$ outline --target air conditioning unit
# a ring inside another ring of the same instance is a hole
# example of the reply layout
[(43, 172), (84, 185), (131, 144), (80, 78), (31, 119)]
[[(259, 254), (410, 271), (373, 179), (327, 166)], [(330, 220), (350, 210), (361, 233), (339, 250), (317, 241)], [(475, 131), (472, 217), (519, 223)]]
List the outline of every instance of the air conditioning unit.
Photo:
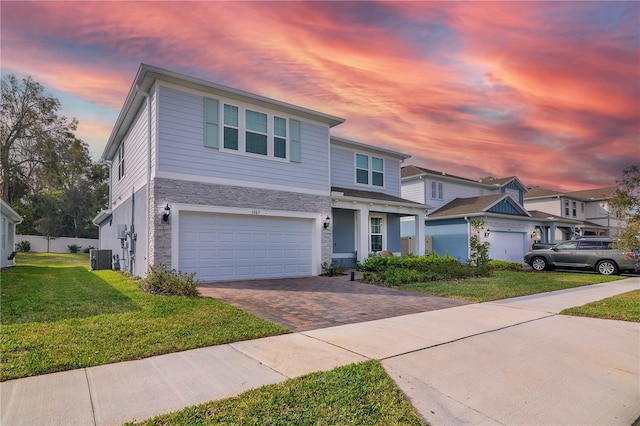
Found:
[(90, 252), (90, 258), (91, 266), (90, 270), (98, 270), (111, 269), (112, 265), (111, 261), (112, 253), (112, 249), (91, 249)]

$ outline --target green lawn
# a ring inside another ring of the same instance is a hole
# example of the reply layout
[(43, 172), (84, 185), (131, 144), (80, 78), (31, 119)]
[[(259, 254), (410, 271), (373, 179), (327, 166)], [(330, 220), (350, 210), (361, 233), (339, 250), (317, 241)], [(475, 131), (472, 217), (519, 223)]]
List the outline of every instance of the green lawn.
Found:
[(0, 380), (5, 380), (147, 357), (160, 354), (286, 333), (286, 329), (211, 298), (153, 296), (141, 291), (137, 283), (109, 270), (88, 272), (88, 254), (65, 254), (18, 253), (18, 266), (2, 272), (0, 283), (2, 306), (0, 313), (0, 341), (1, 355)]
[(579, 307), (575, 307), (563, 310), (560, 314), (582, 316), (595, 318), (620, 320), (636, 322), (640, 322), (640, 290), (635, 290), (598, 301), (593, 302)]
[(495, 271), (492, 277), (473, 278), (461, 280), (428, 282), (404, 285), (396, 287), (400, 289), (462, 300), (477, 303), (539, 293), (619, 280), (625, 278), (618, 276), (607, 276), (595, 274), (559, 272), (507, 271)]
[(142, 422), (143, 425), (151, 426), (168, 425), (207, 425), (212, 424), (235, 425), (415, 425), (425, 424), (376, 360), (340, 367), (328, 372), (314, 373), (298, 378), (246, 392), (236, 397), (210, 402), (158, 417)]

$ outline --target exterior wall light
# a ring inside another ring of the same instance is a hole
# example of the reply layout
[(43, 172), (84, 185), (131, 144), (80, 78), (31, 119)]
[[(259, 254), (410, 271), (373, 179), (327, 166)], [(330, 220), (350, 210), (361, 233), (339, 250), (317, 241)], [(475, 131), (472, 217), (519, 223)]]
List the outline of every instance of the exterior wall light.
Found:
[(170, 218), (171, 210), (169, 204), (167, 204), (164, 209), (163, 212), (162, 219), (164, 222), (168, 222), (169, 216)]
[(330, 216), (326, 216), (326, 217), (323, 224), (324, 229), (328, 229), (330, 226), (331, 219)]
[(490, 235), (490, 231), (488, 228), (487, 230), (484, 234), (484, 236), (488, 238)]

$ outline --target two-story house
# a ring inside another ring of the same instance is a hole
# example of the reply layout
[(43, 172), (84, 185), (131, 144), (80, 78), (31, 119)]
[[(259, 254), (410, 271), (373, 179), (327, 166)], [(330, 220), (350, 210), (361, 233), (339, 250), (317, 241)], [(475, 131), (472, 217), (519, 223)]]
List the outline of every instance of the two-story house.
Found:
[(571, 238), (573, 234), (586, 235), (598, 235), (613, 236), (619, 227), (624, 226), (617, 212), (611, 208), (609, 201), (617, 187), (608, 187), (577, 191), (564, 192), (552, 190), (537, 186), (529, 187), (524, 199), (524, 204), (527, 209), (534, 210), (561, 217), (566, 220), (577, 221), (576, 229), (559, 228), (554, 231), (549, 230), (550, 237), (559, 240)]
[[(556, 223), (559, 218), (549, 215), (543, 216), (528, 211), (523, 207), (526, 189), (517, 177), (510, 177), (498, 179), (474, 180), (416, 166), (407, 166), (402, 168), (402, 197), (421, 203), (431, 205), (436, 208), (429, 211), (425, 221), (425, 233), (431, 240), (431, 250), (441, 255), (448, 254), (463, 262), (470, 258), (470, 239), (475, 231), (481, 242), (489, 242), (489, 258), (522, 263), (523, 256), (534, 241), (541, 240), (541, 229), (550, 222)], [(413, 225), (410, 218), (403, 219), (402, 237), (413, 237)], [(482, 223), (481, 229), (474, 231), (472, 223), (476, 221)]]
[(323, 264), (341, 259), (347, 265), (363, 259), (371, 252), (384, 251), (399, 252), (400, 218), (407, 215), (423, 221), (427, 206), (400, 198), (400, 163), (409, 156), (397, 152), (339, 138), (331, 138), (330, 129), (342, 123), (342, 118), (147, 65), (141, 65), (101, 158), (110, 166), (110, 207), (99, 213), (93, 222), (100, 228), (100, 249), (110, 249), (118, 258), (115, 265), (144, 277), (149, 266), (162, 263), (184, 272), (194, 272), (202, 280), (228, 280), (319, 275)]

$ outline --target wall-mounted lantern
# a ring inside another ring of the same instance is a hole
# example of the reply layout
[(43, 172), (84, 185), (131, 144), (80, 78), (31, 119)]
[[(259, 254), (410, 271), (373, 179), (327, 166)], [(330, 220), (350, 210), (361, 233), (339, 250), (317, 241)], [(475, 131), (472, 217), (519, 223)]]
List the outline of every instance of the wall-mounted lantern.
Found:
[(167, 223), (171, 213), (171, 209), (169, 205), (170, 204), (167, 204), (164, 209), (163, 211), (162, 220)]
[(331, 220), (330, 216), (327, 215), (323, 223), (323, 225), (324, 229), (328, 229), (330, 226)]

